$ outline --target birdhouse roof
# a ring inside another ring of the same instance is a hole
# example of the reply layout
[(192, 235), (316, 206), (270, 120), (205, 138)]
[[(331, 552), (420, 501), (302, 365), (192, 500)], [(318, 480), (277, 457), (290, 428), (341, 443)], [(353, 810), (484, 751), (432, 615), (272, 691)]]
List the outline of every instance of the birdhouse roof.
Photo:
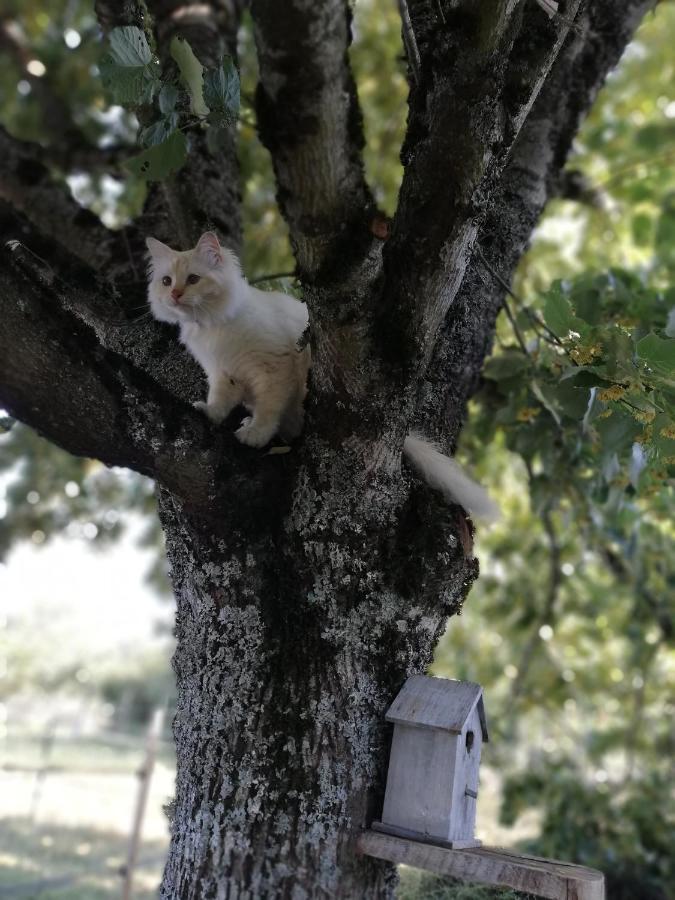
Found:
[(426, 728), (442, 730), (460, 734), (473, 711), (477, 707), (481, 725), (483, 741), (488, 742), (488, 734), (483, 699), (483, 691), (481, 686), (475, 683), (417, 675), (408, 678), (386, 714), (387, 721)]

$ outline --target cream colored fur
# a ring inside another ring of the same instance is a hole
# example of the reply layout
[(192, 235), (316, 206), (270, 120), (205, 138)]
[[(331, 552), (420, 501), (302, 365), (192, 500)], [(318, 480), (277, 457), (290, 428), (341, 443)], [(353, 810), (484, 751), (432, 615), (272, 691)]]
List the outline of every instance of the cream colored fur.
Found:
[[(247, 284), (234, 253), (220, 246), (215, 234), (207, 231), (192, 250), (177, 252), (153, 238), (147, 238), (151, 267), (148, 295), (152, 313), (159, 320), (179, 324), (181, 341), (205, 371), (208, 381), (208, 400), (195, 403), (214, 423), (221, 423), (238, 404), (243, 404), (251, 413), (234, 434), (243, 444), (262, 448), (278, 432), (286, 441), (298, 437), (303, 427), (307, 375), (311, 360), (309, 346), (299, 351), (298, 344), (309, 323), (306, 305), (283, 293), (261, 291)], [(189, 275), (199, 279), (195, 284), (188, 283)], [(163, 285), (165, 278), (171, 278), (171, 284)]]
[[(261, 448), (277, 433), (289, 440), (299, 435), (304, 423), (303, 405), (310, 362), (310, 348), (298, 349), (298, 344), (308, 325), (308, 312), (304, 304), (282, 293), (261, 291), (247, 284), (234, 253), (220, 246), (215, 234), (207, 231), (191, 251), (177, 252), (153, 238), (146, 239), (152, 265), (148, 293), (152, 314), (159, 320), (179, 324), (181, 340), (206, 373), (209, 385), (207, 400), (194, 403), (215, 423), (221, 423), (238, 403), (244, 405), (252, 412), (235, 433), (241, 443)], [(431, 487), (440, 491), (448, 501), (458, 503), (479, 518), (496, 519), (499, 511), (482, 488), (465, 475), (457, 464), (419, 436), (412, 434), (405, 439), (403, 451), (405, 457)], [(189, 284), (189, 276), (198, 277), (197, 283)], [(172, 297), (172, 292), (179, 292), (179, 298)]]
[(434, 445), (415, 434), (411, 434), (405, 439), (403, 451), (405, 457), (431, 487), (441, 492), (448, 501), (461, 505), (475, 517), (493, 521), (499, 518), (499, 509), (483, 489), (466, 475), (455, 460), (441, 453)]

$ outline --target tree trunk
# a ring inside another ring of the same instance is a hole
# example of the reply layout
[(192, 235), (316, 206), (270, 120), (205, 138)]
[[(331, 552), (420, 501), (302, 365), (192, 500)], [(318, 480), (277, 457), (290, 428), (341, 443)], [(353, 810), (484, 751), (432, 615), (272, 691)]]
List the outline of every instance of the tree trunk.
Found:
[[(390, 735), (383, 713), (406, 675), (425, 670), (448, 614), (457, 612), (476, 573), (466, 520), (401, 471), (399, 453), (383, 453), (382, 443), (353, 441), (331, 451), (310, 440), (295, 471), (286, 471), (281, 493), (256, 484), (247, 498), (232, 497), (220, 528), (194, 522), (165, 491), (159, 499), (178, 604), (176, 667), (179, 697), (175, 728), (178, 764), (171, 848), (162, 889), (163, 898), (381, 898), (393, 896), (395, 877), (392, 868), (355, 855), (355, 837), (379, 813)], [(266, 465), (293, 469), (288, 456), (272, 456)], [(457, 530), (468, 538), (464, 544), (455, 537)]]

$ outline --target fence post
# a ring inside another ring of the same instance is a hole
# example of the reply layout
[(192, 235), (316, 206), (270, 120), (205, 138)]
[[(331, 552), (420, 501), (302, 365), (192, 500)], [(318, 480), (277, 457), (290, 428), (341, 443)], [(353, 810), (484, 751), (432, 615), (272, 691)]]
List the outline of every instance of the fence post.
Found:
[(34, 825), (37, 820), (37, 814), (45, 780), (49, 770), (49, 764), (54, 744), (55, 738), (56, 724), (54, 720), (50, 720), (47, 724), (40, 743), (40, 763), (36, 773), (31, 800), (30, 807), (29, 818)]
[(131, 900), (133, 876), (137, 861), (141, 838), (142, 827), (152, 774), (155, 762), (158, 742), (161, 733), (165, 712), (164, 708), (157, 708), (153, 714), (147, 733), (144, 763), (138, 773), (139, 783), (126, 863), (122, 871), (124, 879), (122, 894), (122, 900)]

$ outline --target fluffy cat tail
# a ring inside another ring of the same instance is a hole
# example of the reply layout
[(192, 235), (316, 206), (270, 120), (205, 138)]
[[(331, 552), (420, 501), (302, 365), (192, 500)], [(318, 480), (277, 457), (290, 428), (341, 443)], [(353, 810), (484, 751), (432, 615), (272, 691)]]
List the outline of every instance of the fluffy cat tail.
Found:
[(469, 478), (462, 470), (455, 460), (443, 454), (431, 443), (412, 433), (404, 440), (403, 453), (404, 457), (421, 476), (429, 486), (441, 492), (447, 501), (459, 504), (476, 517), (489, 521), (496, 521), (500, 515), (499, 509), (483, 488)]

